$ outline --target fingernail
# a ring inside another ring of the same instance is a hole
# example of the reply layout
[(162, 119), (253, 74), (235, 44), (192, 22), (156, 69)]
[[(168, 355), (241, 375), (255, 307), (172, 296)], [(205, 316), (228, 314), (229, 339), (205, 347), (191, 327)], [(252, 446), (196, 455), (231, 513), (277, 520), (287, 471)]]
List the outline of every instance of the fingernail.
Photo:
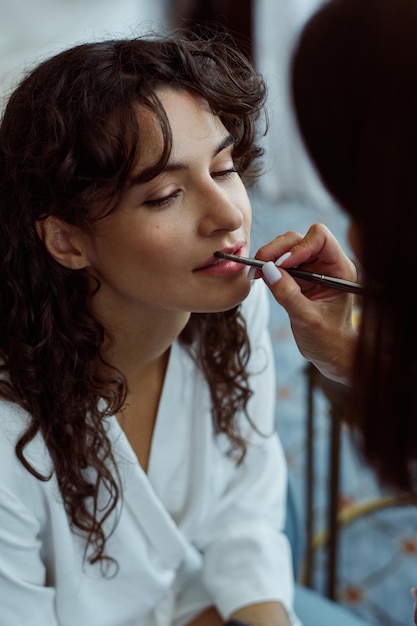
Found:
[(292, 253), (289, 251), (280, 256), (275, 262), (276, 267), (277, 266), (280, 266), (284, 261), (290, 257)]
[(270, 285), (274, 285), (277, 281), (281, 279), (282, 275), (280, 271), (272, 261), (269, 261), (264, 264), (262, 268), (262, 272), (264, 276)]
[(257, 268), (253, 266), (252, 265), (249, 269), (247, 276), (248, 280), (253, 280), (255, 277), (257, 270)]

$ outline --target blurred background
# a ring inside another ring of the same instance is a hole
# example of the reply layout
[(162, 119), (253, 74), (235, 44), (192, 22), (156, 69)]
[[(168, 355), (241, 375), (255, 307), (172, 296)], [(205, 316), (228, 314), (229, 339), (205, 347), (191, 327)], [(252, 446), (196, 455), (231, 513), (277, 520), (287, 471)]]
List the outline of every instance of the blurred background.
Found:
[[(277, 428), (283, 442), (289, 466), (292, 501), (298, 522), (291, 530), (299, 581), (336, 600), (375, 626), (407, 626), (411, 621), (410, 587), (417, 585), (415, 561), (417, 554), (417, 513), (415, 504), (382, 490), (356, 453), (349, 434), (343, 426), (343, 389), (328, 384), (306, 365), (294, 345), (286, 315), (276, 304), (271, 304), (271, 325), (276, 363)], [(323, 0), (133, 0), (0, 0), (0, 110), (21, 77), (41, 60), (75, 44), (93, 40), (138, 35), (154, 30), (166, 30), (180, 25), (185, 18), (221, 24), (229, 29), (268, 82), (270, 129), (266, 140), (265, 174), (251, 193), (254, 214), (252, 251), (281, 232), (292, 229), (303, 232), (315, 221), (323, 222), (332, 230), (347, 250), (345, 217), (323, 188), (305, 153), (293, 120), (288, 88), (288, 64), (292, 48), (301, 27)]]

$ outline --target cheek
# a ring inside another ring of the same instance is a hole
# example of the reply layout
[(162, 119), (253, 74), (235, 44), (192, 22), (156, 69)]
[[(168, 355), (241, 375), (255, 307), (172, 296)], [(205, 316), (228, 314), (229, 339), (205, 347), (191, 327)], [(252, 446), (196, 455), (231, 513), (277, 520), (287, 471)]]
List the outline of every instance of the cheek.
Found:
[(193, 242), (193, 237), (190, 231), (190, 224), (183, 220), (179, 219), (174, 222), (166, 222), (152, 228), (148, 228), (135, 242), (131, 247), (132, 265), (139, 263), (143, 268), (146, 267), (159, 273), (163, 267), (167, 275), (175, 271), (187, 258), (187, 253), (190, 247), (190, 242)]
[(249, 200), (248, 201), (243, 214), (244, 216), (244, 222), (245, 228), (249, 236), (249, 234), (251, 229), (252, 221), (252, 211), (251, 206)]

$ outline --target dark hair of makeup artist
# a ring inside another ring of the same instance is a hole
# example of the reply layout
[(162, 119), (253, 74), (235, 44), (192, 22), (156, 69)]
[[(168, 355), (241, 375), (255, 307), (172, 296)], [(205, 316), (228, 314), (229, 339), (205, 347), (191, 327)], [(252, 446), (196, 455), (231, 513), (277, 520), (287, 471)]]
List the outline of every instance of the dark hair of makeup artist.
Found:
[(308, 151), (326, 187), (350, 217), (359, 234), (360, 257), (370, 295), (364, 299), (358, 347), (353, 378), (352, 417), (363, 433), (363, 452), (385, 484), (407, 491), (417, 491), (417, 333), (416, 310), (417, 278), (417, 44), (417, 3), (413, 0), (332, 0), (324, 5), (310, 20), (301, 34), (292, 62), (293, 101), (300, 130)]
[[(213, 40), (179, 32), (166, 36), (109, 41), (79, 45), (44, 62), (26, 76), (9, 99), (0, 127), (0, 348), (1, 366), (0, 395), (21, 405), (31, 415), (28, 425), (15, 450), (24, 467), (41, 480), (46, 480), (25, 456), (26, 445), (41, 432), (53, 461), (53, 466), (71, 523), (87, 535), (90, 562), (106, 560), (104, 522), (114, 510), (121, 493), (104, 418), (119, 411), (126, 397), (126, 381), (121, 373), (108, 367), (108, 377), (97, 373), (101, 347), (106, 338), (106, 330), (89, 311), (90, 282), (85, 271), (64, 268), (49, 255), (37, 234), (35, 223), (51, 215), (88, 230), (94, 221), (115, 210), (144, 144), (136, 115), (138, 105), (150, 109), (158, 118), (165, 144), (159, 160), (146, 180), (158, 175), (170, 155), (171, 137), (168, 121), (155, 93), (161, 86), (184, 89), (204, 98), (235, 140), (234, 161), (239, 173), (248, 181), (257, 173), (256, 163), (262, 152), (257, 144), (259, 118), (264, 109), (265, 83), (223, 33)], [(213, 402), (214, 432), (227, 434), (237, 462), (243, 458), (246, 445), (235, 422), (236, 411), (245, 410), (250, 393), (245, 366), (250, 352), (245, 324), (237, 308), (219, 314), (193, 314), (180, 339), (191, 352), (207, 378)], [(109, 500), (104, 512), (98, 506), (98, 493), (105, 488)], [(94, 468), (97, 478), (95, 484), (85, 477), (85, 467)]]

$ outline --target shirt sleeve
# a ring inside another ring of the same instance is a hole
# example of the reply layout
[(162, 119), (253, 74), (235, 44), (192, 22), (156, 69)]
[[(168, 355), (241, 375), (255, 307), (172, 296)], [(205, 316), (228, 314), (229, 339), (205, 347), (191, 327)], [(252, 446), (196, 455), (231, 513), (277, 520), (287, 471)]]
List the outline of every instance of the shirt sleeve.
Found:
[(274, 427), (275, 405), (275, 377), (273, 356), (268, 325), (268, 298), (262, 283), (252, 290), (250, 298), (243, 311), (246, 316), (251, 343), (251, 357), (249, 365), (253, 394), (249, 403), (249, 417), (254, 426), (242, 415), (242, 424), (247, 435), (247, 451), (244, 461), (239, 465), (233, 465), (204, 539), (204, 582), (215, 600), (216, 606), (225, 619), (239, 608), (260, 602), (279, 601), (285, 606), (293, 625), (300, 624), (292, 610), (294, 589), (291, 554), (288, 540), (283, 531), (284, 526), (287, 488), (287, 472), (283, 450)]
[(23, 502), (0, 486), (0, 589), (1, 623), (10, 626), (20, 626), (24, 624), (30, 624), (34, 626), (58, 626), (55, 614), (55, 593), (53, 588), (46, 586), (46, 572), (41, 556), (41, 546), (40, 527), (39, 523), (25, 506)]
[[(55, 607), (55, 589), (48, 585), (45, 563), (45, 539), (46, 525), (43, 484), (26, 470), (18, 459), (15, 452), (15, 444), (21, 433), (26, 419), (23, 410), (13, 404), (2, 400), (0, 404), (0, 590), (0, 625), (19, 626), (23, 624), (30, 624), (34, 626), (58, 626)], [(40, 453), (39, 458), (43, 458), (43, 448), (33, 441), (30, 448)], [(41, 466), (35, 464), (38, 470), (48, 472), (48, 465)], [(36, 460), (36, 455), (29, 459)]]

